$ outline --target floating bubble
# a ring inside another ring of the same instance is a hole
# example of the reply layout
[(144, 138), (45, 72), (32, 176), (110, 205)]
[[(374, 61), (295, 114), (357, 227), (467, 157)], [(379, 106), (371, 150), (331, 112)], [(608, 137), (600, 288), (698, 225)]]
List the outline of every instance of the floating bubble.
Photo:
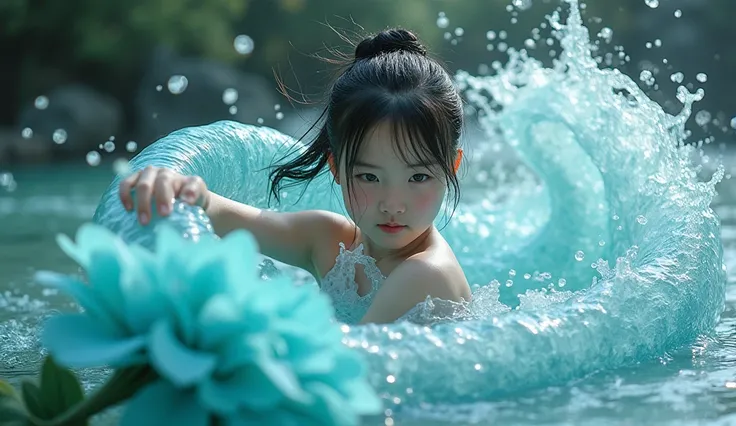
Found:
[(283, 112), (278, 112), (276, 115), (276, 119), (278, 120), (282, 120), (284, 117), (284, 116)]
[(188, 80), (185, 76), (181, 75), (172, 75), (168, 81), (167, 85), (168, 89), (171, 93), (176, 95), (180, 94), (184, 92), (188, 86)]
[(237, 114), (238, 109), (237, 106), (233, 105), (234, 106), (230, 106), (229, 111), (230, 114), (233, 115)]
[(264, 123), (264, 119), (259, 117), (257, 120), (257, 123), (262, 125)]
[(676, 18), (680, 18), (682, 15), (682, 11), (679, 9), (678, 9), (674, 11), (674, 15)]
[(281, 105), (279, 104), (275, 104), (274, 107), (274, 111), (279, 111), (281, 109)]
[(695, 120), (697, 124), (701, 126), (705, 126), (711, 122), (712, 116), (710, 112), (705, 110), (701, 110), (696, 113)]
[(113, 152), (115, 149), (115, 143), (111, 141), (107, 140), (103, 145), (103, 149), (107, 152)]
[(651, 8), (657, 8), (659, 5), (659, 0), (645, 0), (645, 4)]
[(27, 127), (22, 130), (21, 135), (24, 139), (29, 139), (33, 137), (33, 130), (30, 128)]
[(35, 108), (36, 108), (40, 110), (44, 110), (48, 107), (49, 103), (49, 99), (45, 96), (39, 96), (35, 99), (34, 104)]
[(525, 47), (529, 49), (533, 49), (536, 47), (536, 43), (533, 39), (529, 38), (530, 39), (526, 39), (524, 43)]
[(223, 102), (227, 105), (233, 105), (238, 100), (239, 96), (237, 89), (229, 88), (223, 92), (222, 98)]
[(675, 72), (677, 73), (673, 73), (670, 77), (671, 81), (675, 83), (682, 83), (684, 80), (684, 74), (681, 72)]
[(562, 278), (561, 277), (558, 281), (558, 286), (561, 287), (565, 287), (566, 283), (566, 279)]
[(156, 91), (161, 92), (163, 90), (163, 86), (161, 85), (157, 85), (156, 87)]
[(654, 44), (656, 47), (660, 47), (662, 46), (662, 42), (661, 39), (655, 39)]
[(248, 55), (252, 53), (254, 49), (254, 41), (250, 36), (246, 35), (238, 35), (234, 40), (234, 47), (236, 51), (240, 54), (244, 55)]
[(437, 19), (436, 24), (438, 27), (443, 29), (448, 27), (449, 25), (449, 20), (446, 16), (444, 12), (440, 12)]
[(648, 221), (646, 217), (642, 215), (638, 215), (636, 219), (636, 220), (639, 224), (643, 225), (647, 224)]
[(598, 34), (598, 37), (609, 43), (611, 42), (613, 35), (613, 31), (611, 28), (605, 27), (603, 28), (602, 28)]
[(584, 259), (584, 255), (585, 256), (583, 251), (577, 251), (574, 256), (577, 261), (581, 261)]
[(513, 6), (519, 9), (520, 10), (526, 10), (532, 7), (532, 0), (513, 0), (513, 3), (512, 1)]
[(91, 151), (86, 154), (86, 162), (91, 166), (97, 166), (100, 164), (101, 158), (100, 154), (96, 151)]
[(488, 31), (486, 34), (486, 38), (491, 41), (495, 39), (496, 39), (497, 34), (493, 31)]
[(126, 150), (129, 152), (135, 152), (137, 149), (137, 143), (134, 141), (128, 141), (126, 144)]
[(66, 142), (67, 138), (67, 132), (63, 129), (57, 129), (53, 132), (52, 136), (52, 140), (57, 144), (63, 144)]
[(457, 37), (460, 37), (464, 35), (464, 29), (461, 27), (459, 27), (455, 29), (454, 32)]
[(731, 128), (736, 129), (736, 117), (733, 117), (730, 122), (730, 124)]
[(696, 74), (696, 78), (699, 82), (703, 83), (707, 82), (707, 78), (708, 78), (706, 73), (701, 73), (703, 72)]

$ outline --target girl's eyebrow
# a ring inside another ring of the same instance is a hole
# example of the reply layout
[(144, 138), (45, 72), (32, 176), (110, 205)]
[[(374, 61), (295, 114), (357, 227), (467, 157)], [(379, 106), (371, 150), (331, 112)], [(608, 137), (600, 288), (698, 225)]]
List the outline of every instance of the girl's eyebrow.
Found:
[[(422, 162), (410, 164), (407, 164), (407, 168), (419, 168), (421, 167), (430, 168), (437, 165), (437, 163), (433, 161), (431, 162)], [(383, 169), (381, 166), (369, 163), (363, 161), (357, 160), (354, 165), (358, 167), (370, 168), (375, 169)]]

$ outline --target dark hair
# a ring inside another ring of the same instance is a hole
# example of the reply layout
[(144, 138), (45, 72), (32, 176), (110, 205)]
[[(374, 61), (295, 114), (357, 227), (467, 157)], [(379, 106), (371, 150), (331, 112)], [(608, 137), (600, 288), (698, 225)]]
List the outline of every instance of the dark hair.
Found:
[[(448, 188), (454, 193), (454, 208), (459, 203), (459, 183), (453, 167), (463, 125), (463, 107), (461, 98), (447, 70), (436, 60), (429, 57), (427, 51), (414, 34), (404, 29), (389, 29), (361, 41), (355, 49), (354, 58), (344, 64), (345, 68), (332, 85), (325, 109), (310, 131), (322, 122), (319, 132), (301, 155), (274, 168), (271, 173), (271, 194), (278, 202), (280, 188), (311, 180), (327, 169), (328, 157), (332, 153), (337, 163), (344, 157), (346, 166), (348, 191), (351, 187), (352, 171), (365, 135), (384, 120), (391, 121), (396, 141), (405, 136), (413, 155), (422, 161), (438, 164), (447, 179)], [(407, 161), (409, 157), (399, 143), (397, 148), (402, 160)], [(284, 179), (292, 180), (285, 184)]]

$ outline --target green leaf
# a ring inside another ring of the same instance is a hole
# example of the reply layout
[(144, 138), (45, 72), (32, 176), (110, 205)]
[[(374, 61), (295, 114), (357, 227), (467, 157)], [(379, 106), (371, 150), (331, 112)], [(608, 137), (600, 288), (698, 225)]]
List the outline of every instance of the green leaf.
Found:
[(60, 366), (54, 362), (51, 356), (47, 356), (41, 370), (41, 401), (47, 410), (55, 417), (60, 415), (73, 407), (84, 399), (84, 394), (80, 384), (75, 375), (69, 370)]
[(41, 395), (41, 391), (39, 387), (33, 383), (25, 380), (21, 385), (22, 398), (29, 413), (35, 417), (46, 420), (50, 419), (54, 416), (43, 403)]
[(2, 396), (18, 399), (18, 395), (15, 389), (8, 383), (2, 380), (0, 380), (0, 398), (4, 397)]
[(23, 407), (21, 402), (17, 398), (8, 396), (3, 394), (4, 395), (0, 395), (0, 426), (27, 426), (30, 424), (28, 416)]

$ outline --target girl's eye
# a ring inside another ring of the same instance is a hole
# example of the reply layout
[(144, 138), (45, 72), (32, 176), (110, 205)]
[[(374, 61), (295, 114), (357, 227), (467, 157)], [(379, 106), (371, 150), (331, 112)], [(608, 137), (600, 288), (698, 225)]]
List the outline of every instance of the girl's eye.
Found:
[(426, 174), (420, 174), (415, 174), (411, 177), (410, 181), (419, 183), (424, 182), (430, 179), (430, 176)]
[(362, 173), (364, 174), (359, 174), (355, 177), (357, 177), (362, 180), (368, 182), (377, 182), (378, 180), (377, 176), (373, 174), (369, 173)]

